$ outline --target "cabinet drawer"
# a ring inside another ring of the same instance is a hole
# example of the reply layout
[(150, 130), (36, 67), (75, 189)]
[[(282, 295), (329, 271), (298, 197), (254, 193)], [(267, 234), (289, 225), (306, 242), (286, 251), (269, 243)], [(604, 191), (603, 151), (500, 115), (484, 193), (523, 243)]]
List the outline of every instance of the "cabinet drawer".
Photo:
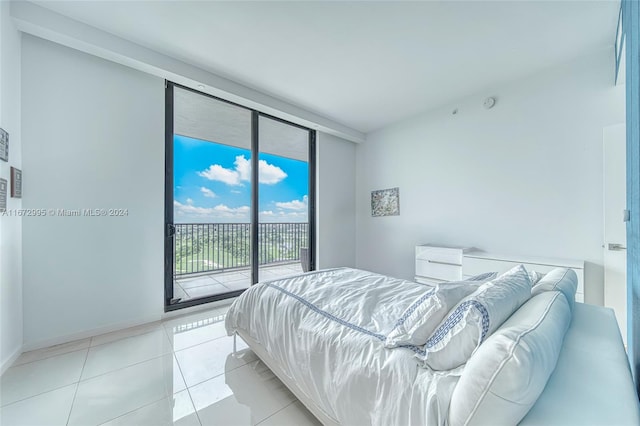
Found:
[(462, 267), (460, 266), (447, 263), (442, 263), (435, 260), (416, 259), (416, 275), (433, 278), (446, 281), (453, 281), (460, 280), (462, 275)]
[(431, 246), (416, 246), (416, 260), (428, 260), (456, 265), (462, 265), (463, 250), (458, 248), (435, 247)]

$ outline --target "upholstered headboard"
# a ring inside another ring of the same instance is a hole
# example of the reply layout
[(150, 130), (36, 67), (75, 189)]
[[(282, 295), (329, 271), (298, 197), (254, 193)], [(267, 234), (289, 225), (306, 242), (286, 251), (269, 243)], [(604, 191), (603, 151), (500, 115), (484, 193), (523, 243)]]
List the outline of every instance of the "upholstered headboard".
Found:
[(584, 302), (584, 261), (567, 259), (552, 259), (520, 256), (500, 255), (478, 251), (473, 251), (463, 254), (462, 271), (464, 278), (470, 277), (485, 272), (493, 271), (501, 273), (506, 271), (522, 263), (527, 270), (531, 270), (543, 273), (549, 272), (553, 269), (560, 267), (573, 269), (576, 273), (578, 277), (578, 286), (576, 294), (576, 301), (580, 302)]

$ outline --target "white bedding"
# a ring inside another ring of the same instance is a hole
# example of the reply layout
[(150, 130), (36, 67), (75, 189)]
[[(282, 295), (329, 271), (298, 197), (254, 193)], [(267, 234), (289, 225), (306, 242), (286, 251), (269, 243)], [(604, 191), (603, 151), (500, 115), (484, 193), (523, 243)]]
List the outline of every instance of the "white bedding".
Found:
[(262, 345), (271, 356), (298, 385), (300, 389), (324, 411), (326, 415), (342, 424), (366, 424), (379, 425), (402, 424), (445, 425), (451, 394), (464, 367), (449, 371), (436, 372), (419, 367), (414, 354), (422, 348), (412, 347), (385, 348), (384, 343), (387, 335), (393, 328), (404, 311), (418, 296), (432, 290), (429, 286), (353, 269), (343, 268), (315, 272), (254, 285), (233, 303), (226, 317), (227, 332), (231, 335), (237, 330), (242, 330)]

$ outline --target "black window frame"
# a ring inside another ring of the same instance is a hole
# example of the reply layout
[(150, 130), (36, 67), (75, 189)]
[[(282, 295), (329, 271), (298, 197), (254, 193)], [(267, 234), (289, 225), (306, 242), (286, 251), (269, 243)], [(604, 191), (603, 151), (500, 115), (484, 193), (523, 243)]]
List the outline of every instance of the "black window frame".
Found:
[(308, 220), (309, 226), (308, 237), (309, 271), (315, 270), (315, 262), (316, 222), (315, 218), (316, 204), (316, 145), (317, 135), (315, 130), (260, 111), (171, 81), (165, 79), (165, 167), (164, 214), (164, 311), (168, 312), (199, 305), (236, 297), (246, 290), (240, 290), (172, 303), (175, 260), (173, 251), (174, 217), (174, 158), (173, 154), (174, 126), (174, 87), (186, 90), (250, 111), (252, 115), (251, 126), (251, 157), (252, 165), (251, 188), (251, 285), (258, 283), (258, 251), (257, 240), (258, 236), (259, 192), (258, 176), (259, 144), (259, 118), (263, 117), (308, 131), (309, 136), (308, 147), (309, 180), (308, 197)]

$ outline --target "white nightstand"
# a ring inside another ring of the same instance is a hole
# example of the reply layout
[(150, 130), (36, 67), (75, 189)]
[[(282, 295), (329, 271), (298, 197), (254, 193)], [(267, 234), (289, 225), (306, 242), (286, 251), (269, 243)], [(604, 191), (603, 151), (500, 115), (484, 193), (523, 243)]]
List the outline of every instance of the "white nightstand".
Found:
[(415, 253), (415, 281), (420, 283), (429, 284), (436, 284), (449, 281), (458, 281), (462, 279), (462, 265), (463, 255), (470, 250), (462, 247), (455, 247), (427, 244), (416, 246)]

